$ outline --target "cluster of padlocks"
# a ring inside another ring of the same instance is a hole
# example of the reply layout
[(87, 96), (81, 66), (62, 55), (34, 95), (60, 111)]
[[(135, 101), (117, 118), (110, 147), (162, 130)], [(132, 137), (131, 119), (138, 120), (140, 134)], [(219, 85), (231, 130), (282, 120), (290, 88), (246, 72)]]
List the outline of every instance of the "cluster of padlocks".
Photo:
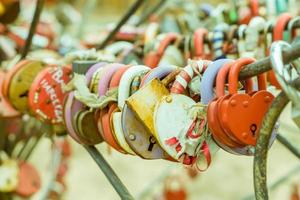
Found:
[[(134, 22), (120, 30), (105, 48), (96, 51), (98, 43), (90, 39), (99, 33), (91, 33), (71, 45), (67, 45), (67, 39), (56, 42), (58, 34), (53, 31), (57, 22), (38, 22), (33, 44), (36, 49), (23, 58), (19, 56), (26, 42), (23, 31), (30, 26), (26, 24), (7, 25), (14, 21), (20, 9), (20, 1), (0, 1), (0, 56), (2, 60), (0, 76), (0, 117), (6, 132), (20, 133), (11, 142), (15, 145), (25, 138), (42, 135), (37, 132), (46, 132), (49, 137), (70, 135), (77, 143), (87, 146), (95, 145), (105, 142), (118, 152), (147, 159), (162, 159), (194, 167), (203, 172), (208, 168), (214, 156), (220, 148), (232, 154), (238, 155), (253, 156), (262, 123), (276, 95), (275, 89), (284, 91), (292, 103), (292, 120), (300, 127), (299, 89), (291, 82), (299, 77), (300, 63), (297, 59), (288, 64), (284, 61), (283, 51), (293, 52), (299, 45), (298, 27), (300, 27), (299, 2), (290, 0), (274, 1), (243, 0), (230, 4), (222, 4), (215, 8), (208, 4), (199, 5), (189, 2), (182, 8), (183, 2), (174, 1), (170, 3), (158, 14), (154, 13), (148, 23), (138, 26)], [(14, 164), (20, 168), (12, 173), (29, 168), (24, 177), (29, 180), (32, 187), (23, 193), (17, 190), (16, 174), (14, 181), (9, 183), (0, 183), (0, 192), (17, 192), (22, 196), (30, 196), (40, 188), (40, 180), (33, 166), (21, 159)], [(273, 70), (262, 70), (257, 65), (257, 72), (246, 70), (268, 56)], [(275, 123), (269, 141), (269, 149), (276, 138), (279, 123)], [(59, 14), (63, 20), (62, 27), (71, 23), (71, 17), (65, 11)], [(68, 144), (64, 144), (63, 155), (66, 159), (69, 155)], [(62, 162), (62, 174), (58, 178), (64, 177), (66, 163)], [(31, 135), (30, 130), (38, 133)], [(12, 151), (5, 153), (13, 156)], [(65, 5), (65, 10), (72, 9)]]

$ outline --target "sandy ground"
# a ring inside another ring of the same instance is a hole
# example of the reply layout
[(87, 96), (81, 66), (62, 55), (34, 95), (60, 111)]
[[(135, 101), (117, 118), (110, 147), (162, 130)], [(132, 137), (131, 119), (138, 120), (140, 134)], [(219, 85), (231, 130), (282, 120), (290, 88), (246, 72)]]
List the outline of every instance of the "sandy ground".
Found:
[[(207, 171), (199, 175), (196, 180), (189, 179), (184, 168), (178, 164), (158, 160), (156, 161), (147, 161), (133, 156), (123, 155), (114, 151), (109, 155), (107, 152), (106, 144), (100, 144), (99, 148), (113, 168), (136, 199), (154, 199), (154, 196), (161, 193), (164, 181), (160, 180), (167, 174), (181, 174), (188, 192), (190, 200), (196, 200), (200, 199), (211, 200), (228, 200), (243, 199), (253, 193), (253, 180), (252, 168), (253, 158), (232, 155), (220, 150), (215, 157), (211, 166)], [(81, 200), (85, 199), (92, 200), (106, 200), (119, 199), (117, 194), (107, 180), (96, 164), (84, 149), (73, 141), (73, 154), (70, 163), (70, 168), (67, 177), (68, 190), (63, 199), (68, 200)], [(269, 152), (268, 169), (268, 183), (271, 184), (290, 170), (300, 165), (299, 161), (284, 147), (280, 143), (276, 142)], [(41, 172), (44, 179), (46, 175), (45, 170), (49, 164), (48, 158), (50, 142), (45, 138), (40, 144), (37, 149), (31, 160), (36, 164)], [(291, 179), (270, 192), (271, 199), (277, 200), (288, 199), (290, 192), (292, 183), (296, 182), (300, 183), (300, 173), (296, 173)], [(300, 136), (296, 135), (299, 130), (288, 120), (290, 108), (287, 108), (281, 117), (282, 124), (280, 131), (294, 142), (300, 142)]]

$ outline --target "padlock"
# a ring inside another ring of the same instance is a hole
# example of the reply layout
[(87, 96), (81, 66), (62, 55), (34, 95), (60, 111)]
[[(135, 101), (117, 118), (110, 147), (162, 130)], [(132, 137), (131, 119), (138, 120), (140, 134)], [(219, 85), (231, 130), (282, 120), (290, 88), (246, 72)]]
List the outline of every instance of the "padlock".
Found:
[(20, 1), (18, 0), (10, 0), (8, 1), (4, 1), (0, 2), (0, 4), (2, 8), (2, 13), (0, 13), (0, 23), (7, 24), (9, 24), (15, 21), (17, 18), (20, 12)]
[(105, 95), (109, 87), (109, 84), (111, 79), (113, 75), (117, 70), (123, 66), (124, 66), (123, 64), (113, 63), (115, 64), (110, 64), (104, 67), (103, 70), (103, 76), (99, 79), (98, 86), (98, 95), (101, 96)]
[(250, 0), (249, 2), (252, 15), (252, 17), (259, 16), (260, 16), (259, 11), (260, 4), (259, 0)]
[(73, 120), (77, 135), (81, 136), (80, 137), (80, 138), (84, 138), (85, 144), (93, 145), (101, 143), (103, 140), (102, 136), (99, 131), (96, 122), (95, 115), (94, 111), (86, 110), (81, 110), (77, 112)]
[[(114, 133), (111, 124), (111, 118), (113, 114), (114, 113), (115, 113), (117, 108), (117, 104), (114, 103), (107, 108), (103, 110), (104, 113), (101, 119), (101, 123), (103, 132), (103, 139), (111, 146), (118, 151), (122, 153), (127, 153), (125, 149), (121, 146), (117, 139), (117, 135), (114, 135)], [(115, 128), (114, 131), (117, 131)]]
[(145, 73), (150, 69), (145, 66), (140, 66), (134, 66), (130, 68), (124, 73), (119, 82), (118, 95), (118, 105), (119, 109), (118, 111), (115, 107), (113, 113), (112, 112), (108, 118), (109, 120), (110, 118), (110, 123), (112, 128), (112, 132), (115, 136), (116, 140), (123, 148), (127, 153), (134, 155), (136, 154), (126, 140), (125, 137), (122, 127), (123, 126), (122, 117), (120, 110), (122, 111), (124, 106), (125, 106), (125, 101), (128, 96), (130, 96), (130, 91), (132, 82), (136, 76), (138, 76)]
[(62, 124), (63, 120), (62, 121), (63, 113), (63, 101), (66, 94), (63, 90), (64, 85), (68, 83), (71, 79), (72, 73), (70, 69), (66, 67), (53, 67), (49, 66), (39, 72), (37, 76), (34, 80), (30, 88), (28, 96), (28, 102), (31, 110), (37, 118), (41, 119), (42, 121), (47, 122), (53, 124)]
[(28, 100), (28, 96), (30, 88), (34, 80), (37, 75), (46, 65), (43, 63), (39, 61), (35, 61), (23, 60), (16, 65), (11, 69), (8, 71), (3, 84), (3, 91), (5, 98), (7, 98), (15, 108), (19, 111), (23, 113), (29, 113)]
[(18, 179), (19, 177), (18, 185), (15, 192), (19, 195), (23, 197), (27, 198), (38, 192), (41, 187), (41, 179), (39, 174), (35, 167), (29, 163), (24, 161), (20, 161), (19, 164), (19, 172)]
[(187, 192), (182, 181), (179, 177), (173, 176), (169, 176), (171, 177), (167, 177), (164, 182), (164, 190), (163, 195), (165, 200), (186, 200), (188, 196), (187, 193)]
[(132, 110), (140, 121), (148, 130), (152, 135), (155, 132), (153, 118), (154, 109), (157, 102), (164, 96), (169, 94), (169, 92), (165, 86), (158, 80), (154, 79), (147, 84), (137, 92), (126, 100), (126, 103)]
[[(126, 140), (133, 150), (141, 157), (145, 159), (169, 159), (170, 156), (161, 148), (155, 138), (145, 127), (139, 120), (136, 116), (131, 108), (126, 103), (123, 108), (122, 113), (122, 126), (124, 135)], [(162, 78), (164, 77), (176, 69), (176, 67), (168, 66), (170, 67), (162, 67), (153, 69), (146, 75), (141, 84), (141, 90), (143, 90), (144, 85), (156, 78)], [(141, 91), (136, 91), (139, 92)]]
[(206, 52), (208, 51), (207, 47), (205, 43), (205, 39), (207, 39), (209, 34), (207, 29), (203, 28), (197, 28), (199, 29), (195, 30), (193, 37), (193, 41), (192, 46), (194, 51), (193, 58), (194, 59), (198, 59), (211, 60), (212, 58), (211, 52)]
[[(240, 71), (242, 67), (255, 61), (254, 59), (250, 58), (241, 58), (234, 63), (229, 73), (229, 95), (222, 100), (219, 105), (218, 112), (221, 126), (228, 134), (233, 136), (242, 144), (255, 146), (259, 131), (263, 118), (272, 102), (274, 97), (270, 92), (266, 91), (266, 83), (265, 79), (264, 74), (258, 76), (258, 81), (259, 91), (251, 94), (237, 94), (237, 90), (238, 76)], [(240, 117), (240, 113), (243, 113), (243, 118)], [(236, 123), (235, 119), (239, 121), (239, 124)]]
[(147, 67), (142, 65), (138, 65), (130, 68), (125, 72), (121, 78), (118, 90), (118, 106), (121, 111), (123, 107), (127, 98), (129, 97), (130, 89), (130, 85), (135, 76), (142, 73), (146, 72), (150, 70), (151, 69)]
[(0, 71), (0, 113), (0, 118), (12, 118), (17, 117), (21, 115), (18, 111), (16, 111), (8, 101), (5, 97), (4, 99), (3, 91), (3, 87), (1, 87), (2, 86), (3, 86), (4, 79), (6, 75), (5, 73)]
[[(75, 92), (70, 92), (66, 98), (64, 104), (64, 108), (63, 112), (64, 120), (67, 130), (70, 136), (77, 142), (81, 144), (82, 143), (90, 144), (91, 140), (89, 139), (88, 141), (83, 137), (79, 135), (77, 128), (78, 123), (76, 123), (76, 119), (75, 115), (79, 117), (78, 113), (83, 110), (84, 110), (84, 104), (75, 98), (74, 93)], [(107, 63), (101, 62), (91, 66), (86, 73), (85, 77), (88, 85), (91, 84), (93, 77), (94, 73), (99, 69), (103, 68), (106, 64)], [(92, 140), (92, 144), (98, 143), (102, 141), (101, 133), (96, 133), (96, 135), (94, 131), (93, 136), (99, 135), (96, 140)], [(95, 121), (93, 126), (96, 125), (96, 121)], [(90, 132), (85, 132), (86, 135)], [(92, 130), (97, 131), (96, 129), (92, 129)], [(86, 117), (90, 116), (86, 115)], [(86, 119), (86, 118), (82, 118), (82, 119)]]
[[(19, 170), (17, 161), (15, 160), (9, 159), (8, 157), (6, 158), (1, 158), (0, 173), (0, 191), (6, 193), (15, 191), (18, 186), (18, 178)], [(5, 152), (1, 152), (2, 155)]]
[[(209, 128), (214, 139), (217, 144), (223, 149), (228, 152), (233, 154), (244, 155), (248, 155), (249, 153), (248, 149), (243, 147), (242, 145), (236, 142), (226, 135), (223, 130), (219, 123), (218, 117), (216, 116), (217, 112), (217, 108), (218, 100), (222, 98), (225, 94), (225, 82), (230, 68), (234, 60), (225, 59), (227, 60), (220, 59), (220, 60), (213, 62), (208, 68), (203, 75), (203, 78), (201, 84), (201, 100), (203, 104), (208, 104), (207, 112), (208, 124)], [(216, 78), (216, 97), (214, 99), (213, 88), (215, 80)]]
[[(203, 73), (209, 62), (207, 61), (200, 61), (197, 63), (191, 63), (183, 69), (183, 70), (176, 78), (171, 89), (171, 95), (165, 95), (156, 105), (154, 115), (154, 125), (155, 130), (154, 134), (156, 138), (168, 154), (176, 160), (179, 160), (188, 165), (194, 164), (197, 154), (196, 148), (205, 140), (205, 134), (201, 137), (203, 129), (204, 127), (201, 118), (199, 121), (200, 125), (198, 131), (194, 130), (196, 124), (198, 124), (198, 117), (192, 116), (191, 112), (196, 105), (193, 99), (185, 95), (181, 95), (185, 90), (189, 82), (196, 73), (195, 70), (199, 73)], [(192, 65), (196, 65), (193, 69)]]

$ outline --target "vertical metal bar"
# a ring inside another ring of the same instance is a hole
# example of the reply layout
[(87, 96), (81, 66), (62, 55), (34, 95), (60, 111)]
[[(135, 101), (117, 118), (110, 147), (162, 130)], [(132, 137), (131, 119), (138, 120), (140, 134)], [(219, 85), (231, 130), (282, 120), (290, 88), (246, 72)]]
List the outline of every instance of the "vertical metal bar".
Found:
[[(282, 111), (288, 103), (289, 101), (288, 97), (286, 96), (284, 92), (281, 92), (274, 100), (264, 119), (259, 133), (255, 150), (254, 161), (253, 172), (254, 178), (254, 182), (255, 196), (257, 200), (267, 200), (268, 198), (267, 177), (266, 173), (267, 173), (266, 169), (267, 163), (267, 155), (269, 147), (269, 141), (272, 134), (273, 128), (280, 115)], [(300, 87), (300, 80), (299, 78), (293, 82), (293, 85)]]
[(35, 33), (37, 25), (39, 21), (40, 15), (42, 11), (44, 3), (45, 0), (37, 0), (37, 2), (33, 17), (30, 27), (28, 35), (26, 41), (25, 45), (22, 52), (21, 58), (24, 59), (27, 55), (30, 49), (32, 42), (33, 37)]
[(111, 167), (107, 162), (99, 151), (93, 146), (84, 146), (84, 147), (88, 152), (97, 164), (109, 181), (121, 198), (123, 200), (132, 200), (134, 199), (125, 186), (116, 174)]
[(95, 48), (98, 50), (103, 49), (111, 40), (116, 34), (120, 29), (129, 19), (139, 8), (144, 2), (146, 0), (136, 0), (136, 1), (129, 9), (121, 19), (115, 27), (108, 35), (100, 45)]

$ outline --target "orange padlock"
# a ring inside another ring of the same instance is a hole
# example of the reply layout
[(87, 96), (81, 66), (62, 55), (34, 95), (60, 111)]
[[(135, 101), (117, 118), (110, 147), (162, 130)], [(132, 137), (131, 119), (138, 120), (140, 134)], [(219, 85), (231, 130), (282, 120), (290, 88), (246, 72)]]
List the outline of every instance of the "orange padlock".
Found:
[(220, 107), (218, 108), (218, 112), (220, 123), (222, 127), (227, 134), (232, 136), (238, 140), (241, 144), (255, 146), (261, 124), (263, 119), (271, 104), (274, 97), (270, 92), (266, 91), (266, 82), (264, 73), (258, 76), (258, 85), (259, 91), (255, 92), (250, 92), (243, 94), (237, 93), (238, 83), (238, 77), (241, 70), (244, 66), (254, 62), (256, 60), (252, 58), (241, 58), (234, 63), (230, 70), (229, 75), (229, 93), (220, 103)]
[[(164, 194), (163, 192), (164, 198), (166, 200), (186, 200), (187, 198), (187, 193), (183, 183), (181, 179), (178, 178), (180, 177), (174, 176), (170, 176), (165, 179), (164, 186)], [(177, 184), (175, 189), (171, 187), (173, 186), (174, 188), (174, 184)]]
[(222, 67), (218, 73), (216, 80), (216, 98), (212, 101), (209, 103), (207, 111), (208, 125), (211, 132), (215, 141), (219, 144), (221, 143), (223, 148), (224, 145), (230, 148), (244, 147), (243, 146), (243, 145), (234, 140), (230, 139), (224, 132), (224, 131), (219, 122), (217, 112), (218, 114), (218, 102), (220, 102), (225, 96), (225, 84), (227, 77), (230, 68), (234, 62), (228, 62)]
[(208, 33), (209, 33), (207, 29), (203, 28), (198, 28), (194, 33), (194, 38), (193, 36), (194, 42), (194, 56), (193, 54), (194, 59), (201, 59), (208, 60), (212, 60), (212, 55), (209, 53), (205, 52), (205, 38), (208, 37)]

